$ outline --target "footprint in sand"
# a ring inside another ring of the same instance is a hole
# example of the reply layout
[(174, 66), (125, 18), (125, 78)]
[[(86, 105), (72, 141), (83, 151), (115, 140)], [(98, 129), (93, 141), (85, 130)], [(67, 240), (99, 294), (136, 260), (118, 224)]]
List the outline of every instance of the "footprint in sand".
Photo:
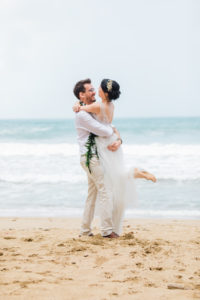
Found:
[(35, 253), (28, 255), (28, 257), (37, 257), (39, 255), (37, 254), (33, 254)]
[(192, 274), (199, 276), (200, 278), (200, 271), (196, 271)]
[(155, 287), (153, 288), (157, 287), (155, 283), (151, 282), (148, 282), (144, 284), (146, 285), (144, 286), (149, 287)]
[(144, 266), (143, 265), (141, 262), (137, 262), (136, 265), (139, 269), (140, 268)]
[(128, 293), (130, 295), (132, 295), (138, 293), (140, 291), (134, 290), (131, 288), (129, 288)]
[(132, 251), (129, 253), (132, 258), (134, 258), (136, 256), (137, 252), (138, 251)]
[(37, 274), (42, 275), (46, 275), (51, 274), (51, 271), (47, 270), (48, 271), (38, 272), (37, 273)]
[(11, 236), (7, 236), (3, 238), (7, 240), (16, 239), (16, 237)]
[(95, 263), (97, 266), (100, 266), (107, 261), (108, 261), (108, 259), (102, 256), (98, 256), (97, 258), (96, 256)]
[(21, 239), (25, 242), (33, 242), (33, 238), (23, 238)]
[(128, 277), (122, 281), (126, 282), (130, 282), (128, 281), (135, 282), (139, 282), (141, 278), (137, 276), (133, 276), (135, 277)]
[(113, 274), (109, 272), (105, 272), (104, 274), (105, 278), (109, 279), (110, 278), (114, 275)]
[(115, 292), (110, 295), (116, 296), (119, 296), (119, 294)]
[(90, 287), (104, 287), (104, 285), (102, 284), (92, 283), (94, 284), (89, 284)]
[(122, 265), (118, 268), (122, 270), (123, 270), (127, 268), (129, 266), (127, 265)]
[(161, 267), (149, 267), (149, 270), (152, 271), (162, 271), (164, 269)]
[(61, 244), (57, 244), (58, 247), (65, 247), (64, 243), (59, 243)]
[(8, 248), (7, 251), (8, 251), (12, 253), (12, 252), (16, 252), (16, 250), (20, 247), (11, 247), (13, 248)]
[(56, 280), (63, 281), (73, 281), (74, 279), (70, 277), (67, 277), (61, 276), (56, 278), (58, 279)]
[(177, 275), (175, 277), (178, 279), (180, 279), (184, 276), (180, 275)]
[(28, 273), (32, 273), (32, 271), (26, 270), (23, 272)]

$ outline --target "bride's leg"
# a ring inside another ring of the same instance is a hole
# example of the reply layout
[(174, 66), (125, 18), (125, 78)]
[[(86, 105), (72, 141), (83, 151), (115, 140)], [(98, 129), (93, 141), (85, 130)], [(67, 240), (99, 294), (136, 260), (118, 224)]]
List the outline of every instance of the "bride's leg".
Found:
[(140, 169), (136, 168), (134, 170), (134, 178), (143, 178), (147, 180), (153, 180), (151, 181), (156, 182), (156, 177), (152, 174), (148, 172), (143, 170), (138, 170)]

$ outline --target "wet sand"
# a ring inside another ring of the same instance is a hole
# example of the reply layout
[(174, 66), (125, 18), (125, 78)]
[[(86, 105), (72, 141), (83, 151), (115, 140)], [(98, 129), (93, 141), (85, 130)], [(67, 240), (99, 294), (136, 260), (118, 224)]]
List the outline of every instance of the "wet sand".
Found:
[(111, 240), (102, 238), (99, 233), (97, 219), (94, 223), (94, 237), (78, 237), (81, 219), (53, 218), (0, 218), (0, 299), (65, 299), (87, 299), (91, 300), (128, 299), (148, 300), (153, 299), (171, 299), (175, 300), (194, 299), (200, 299), (200, 220), (179, 220), (124, 220), (124, 233), (120, 238)]

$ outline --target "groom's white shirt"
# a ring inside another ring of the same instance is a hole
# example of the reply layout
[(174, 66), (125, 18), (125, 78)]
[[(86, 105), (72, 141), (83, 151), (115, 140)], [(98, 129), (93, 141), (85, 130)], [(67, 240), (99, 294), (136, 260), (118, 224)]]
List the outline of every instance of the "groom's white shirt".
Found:
[(86, 153), (87, 151), (85, 145), (88, 139), (90, 133), (94, 133), (95, 135), (107, 137), (111, 136), (113, 132), (113, 130), (111, 126), (102, 124), (93, 118), (91, 114), (84, 111), (81, 111), (75, 114), (75, 124), (78, 136), (79, 137), (77, 137), (80, 149), (80, 154), (82, 155)]

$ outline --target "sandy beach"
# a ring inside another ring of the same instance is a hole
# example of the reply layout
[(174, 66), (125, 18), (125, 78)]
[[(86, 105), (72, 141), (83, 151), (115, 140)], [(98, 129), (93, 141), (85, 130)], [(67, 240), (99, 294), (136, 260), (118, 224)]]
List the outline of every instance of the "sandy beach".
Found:
[(49, 218), (1, 218), (0, 223), (0, 299), (99, 299), (103, 300), (114, 299), (174, 299), (200, 299), (200, 221), (196, 220), (125, 220), (123, 234), (120, 238), (113, 240), (102, 238), (99, 233), (97, 219), (94, 223), (94, 237), (78, 237), (81, 219)]

